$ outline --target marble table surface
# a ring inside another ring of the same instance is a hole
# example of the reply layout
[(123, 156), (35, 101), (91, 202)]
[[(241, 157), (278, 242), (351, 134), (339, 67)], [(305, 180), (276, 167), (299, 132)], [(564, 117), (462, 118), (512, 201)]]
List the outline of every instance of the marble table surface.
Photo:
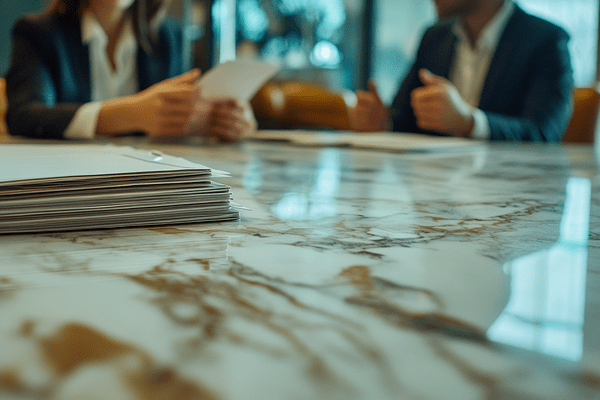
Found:
[(364, 399), (600, 399), (600, 183), (597, 153), (589, 146), (498, 144), (428, 153), (395, 153), (336, 148), (313, 148), (254, 142), (222, 146), (206, 146), (193, 143), (152, 143), (139, 139), (124, 139), (116, 143), (156, 149), (232, 173), (220, 182), (231, 185), (235, 202), (245, 206), (239, 222), (128, 229), (0, 236), (0, 399)]

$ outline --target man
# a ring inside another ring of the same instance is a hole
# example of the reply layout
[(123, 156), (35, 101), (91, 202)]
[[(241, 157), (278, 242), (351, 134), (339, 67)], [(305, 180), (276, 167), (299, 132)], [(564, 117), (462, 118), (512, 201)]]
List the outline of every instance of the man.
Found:
[(425, 32), (414, 63), (389, 109), (382, 103), (373, 81), (369, 82), (369, 91), (357, 92), (358, 103), (351, 113), (351, 128), (358, 131), (371, 131), (388, 130), (446, 135), (494, 140), (512, 140), (557, 142), (561, 140), (572, 113), (572, 72), (567, 44), (569, 37), (565, 31), (549, 22), (526, 13), (510, 0), (434, 0), (440, 21)]

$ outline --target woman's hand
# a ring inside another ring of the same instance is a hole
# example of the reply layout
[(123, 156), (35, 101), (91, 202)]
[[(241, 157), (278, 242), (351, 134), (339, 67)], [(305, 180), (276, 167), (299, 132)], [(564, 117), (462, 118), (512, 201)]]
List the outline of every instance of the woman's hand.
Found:
[(189, 121), (193, 114), (199, 95), (199, 89), (195, 84), (201, 73), (197, 68), (181, 75), (165, 80), (150, 87), (137, 94), (108, 101), (102, 107), (98, 119), (96, 133), (108, 135), (125, 132), (142, 131), (151, 136), (173, 136), (185, 134)]
[(221, 99), (217, 100), (212, 100), (208, 118), (207, 131), (207, 136), (218, 139), (218, 141), (231, 143), (239, 140), (252, 130), (253, 126), (246, 118), (244, 109), (235, 99)]
[(184, 134), (187, 126), (194, 111), (195, 104), (199, 96), (199, 89), (195, 84), (200, 74), (199, 70), (195, 69), (189, 72), (156, 84), (134, 96), (137, 112), (140, 118), (140, 125), (143, 131), (152, 136), (171, 136)]

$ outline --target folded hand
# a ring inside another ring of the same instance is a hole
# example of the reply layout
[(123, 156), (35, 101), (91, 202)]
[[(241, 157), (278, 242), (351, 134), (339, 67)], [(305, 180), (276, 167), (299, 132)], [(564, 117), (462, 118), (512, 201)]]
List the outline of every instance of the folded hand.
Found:
[(419, 75), (424, 85), (412, 91), (411, 96), (411, 105), (415, 113), (417, 126), (423, 130), (434, 131), (455, 136), (468, 136), (472, 129), (474, 124), (473, 114), (474, 108), (465, 102), (454, 85), (445, 78), (435, 75), (424, 69), (420, 69)]

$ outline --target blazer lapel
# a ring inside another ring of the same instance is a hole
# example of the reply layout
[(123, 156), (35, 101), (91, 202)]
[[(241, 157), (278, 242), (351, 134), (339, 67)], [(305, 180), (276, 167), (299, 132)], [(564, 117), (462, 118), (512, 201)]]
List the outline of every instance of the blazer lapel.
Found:
[(439, 75), (444, 77), (449, 78), (450, 72), (456, 49), (456, 45), (458, 40), (457, 36), (453, 34), (448, 37), (444, 46), (444, 52), (441, 56), (443, 61), (441, 64), (443, 71), (440, 71)]
[(183, 73), (182, 54), (181, 32), (165, 22), (159, 32), (158, 38), (159, 42), (159, 50), (154, 54), (148, 54), (140, 46), (138, 49), (138, 73), (140, 90), (145, 89), (165, 79), (170, 78)]
[(450, 33), (444, 38), (443, 43), (440, 44), (439, 49), (428, 63), (430, 71), (435, 74), (447, 78), (449, 78), (450, 71), (455, 52), (456, 44), (458, 39), (454, 33), (451, 30)]
[(82, 44), (81, 32), (81, 28), (80, 24), (65, 24), (66, 27), (64, 37), (65, 48), (60, 50), (61, 53), (60, 57), (69, 61), (63, 63), (63, 75), (61, 78), (63, 95), (68, 98), (70, 102), (81, 102), (83, 103), (91, 101), (91, 85), (90, 70), (89, 51), (88, 46)]
[(84, 101), (87, 102), (91, 101), (91, 82), (90, 73), (89, 50), (87, 45), (85, 46), (79, 46), (82, 52), (78, 55), (80, 62), (75, 64), (76, 66), (75, 74), (76, 76), (76, 80), (80, 86), (81, 93)]
[(480, 99), (479, 108), (484, 109), (488, 109), (490, 104), (497, 104), (497, 98), (496, 94), (499, 93), (498, 86), (503, 84), (507, 73), (517, 65), (514, 60), (515, 53), (514, 48), (521, 39), (518, 34), (518, 14), (522, 12), (515, 4), (515, 9), (502, 34), (493, 57), (485, 80)]
[(138, 65), (138, 69), (139, 89), (140, 91), (152, 86), (155, 80), (153, 77), (162, 76), (162, 66), (160, 60), (147, 54), (140, 46), (138, 49), (137, 61)]
[(138, 69), (139, 89), (143, 90), (159, 82), (172, 76), (170, 73), (169, 50), (169, 46), (164, 44), (161, 36), (161, 40), (159, 49), (156, 54), (148, 54), (140, 45), (138, 48), (137, 60), (138, 64)]

